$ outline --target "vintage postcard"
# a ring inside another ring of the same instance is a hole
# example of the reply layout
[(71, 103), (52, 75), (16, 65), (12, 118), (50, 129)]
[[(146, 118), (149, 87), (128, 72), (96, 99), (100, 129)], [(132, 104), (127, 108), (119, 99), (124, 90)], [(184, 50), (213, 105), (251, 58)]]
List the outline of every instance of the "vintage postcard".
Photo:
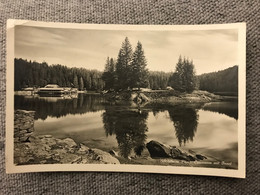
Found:
[(6, 173), (57, 171), (106, 171), (204, 175), (245, 178), (246, 90), (246, 67), (245, 63), (246, 31), (246, 23), (210, 25), (116, 25), (49, 23), (19, 20), (8, 20), (7, 31), (7, 78), (6, 135)]

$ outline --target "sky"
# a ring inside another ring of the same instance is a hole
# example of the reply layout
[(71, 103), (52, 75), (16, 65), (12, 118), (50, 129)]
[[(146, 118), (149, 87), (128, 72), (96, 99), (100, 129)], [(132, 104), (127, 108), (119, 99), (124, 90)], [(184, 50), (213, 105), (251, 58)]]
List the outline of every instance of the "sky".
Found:
[(238, 31), (234, 29), (220, 30), (206, 30), (146, 31), (122, 30), (97, 30), (75, 29), (52, 28), (24, 26), (15, 26), (15, 57), (40, 62), (46, 62), (49, 64), (58, 64), (65, 65), (69, 67), (81, 67), (89, 69), (95, 69), (103, 71), (107, 57), (117, 58), (119, 50), (126, 36), (128, 37), (134, 51), (138, 40), (142, 43), (147, 62), (147, 68), (152, 71), (162, 71), (169, 72), (174, 71), (177, 62), (180, 55), (192, 59), (195, 66), (196, 73), (199, 74), (222, 70), (238, 64)]

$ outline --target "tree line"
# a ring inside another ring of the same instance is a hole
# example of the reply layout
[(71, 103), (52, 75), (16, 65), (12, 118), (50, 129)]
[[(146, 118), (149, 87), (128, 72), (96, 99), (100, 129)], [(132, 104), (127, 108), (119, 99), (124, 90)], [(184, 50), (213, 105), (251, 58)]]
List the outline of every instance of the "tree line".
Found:
[(238, 91), (238, 66), (232, 66), (234, 67), (227, 68), (227, 69), (215, 72), (203, 74), (199, 76), (198, 77), (200, 85), (200, 89), (203, 90), (205, 90), (211, 92), (233, 92), (237, 93)]
[(43, 87), (48, 84), (57, 84), (62, 87), (70, 87), (77, 88), (80, 90), (102, 90), (104, 87), (104, 83), (101, 78), (102, 72), (95, 70), (89, 70), (82, 68), (71, 68), (61, 65), (49, 65), (45, 62), (41, 63), (29, 61), (22, 59), (15, 59), (15, 90), (20, 90), (26, 87)]
[(147, 86), (151, 89), (155, 90), (162, 89), (166, 89), (169, 85), (169, 80), (171, 76), (174, 73), (170, 72), (156, 71), (149, 71), (149, 76), (148, 81), (149, 79), (149, 86)]
[(147, 67), (147, 61), (145, 57), (144, 52), (142, 45), (140, 41), (138, 41), (137, 45), (134, 52), (128, 38), (126, 37), (119, 51), (118, 55), (117, 60), (108, 57), (105, 65), (105, 69), (102, 78), (105, 83), (105, 89), (110, 90), (114, 90), (118, 91), (123, 90), (135, 88), (148, 87), (149, 83), (149, 73)]
[[(115, 77), (114, 71), (115, 69), (115, 59), (111, 58), (107, 59), (105, 71), (103, 72), (95, 70), (89, 70), (82, 68), (69, 68), (65, 66), (61, 65), (49, 65), (45, 62), (41, 63), (33, 61), (29, 61), (25, 59), (16, 59), (14, 60), (15, 64), (15, 90), (20, 90), (27, 87), (43, 87), (49, 84), (57, 84), (62, 87), (75, 87), (81, 90), (91, 90), (100, 91), (100, 90), (112, 88), (115, 85), (113, 84)], [(148, 87), (152, 89), (165, 89), (168, 85), (168, 81), (172, 73), (168, 73), (157, 71), (149, 71), (148, 82)], [(102, 80), (105, 76), (106, 83)], [(107, 64), (110, 63), (110, 65)]]
[(122, 90), (136, 88), (147, 87), (153, 89), (166, 89), (168, 85), (172, 86), (175, 89), (184, 92), (191, 92), (198, 87), (198, 83), (193, 62), (185, 58), (183, 59), (180, 57), (178, 62), (174, 73), (154, 72), (149, 72), (147, 68), (147, 62), (141, 42), (139, 40), (138, 42), (134, 52), (133, 53), (132, 47), (127, 37), (126, 37), (119, 51), (118, 55), (117, 60), (108, 57), (105, 65), (105, 69), (102, 78), (105, 83), (105, 89), (110, 90)]

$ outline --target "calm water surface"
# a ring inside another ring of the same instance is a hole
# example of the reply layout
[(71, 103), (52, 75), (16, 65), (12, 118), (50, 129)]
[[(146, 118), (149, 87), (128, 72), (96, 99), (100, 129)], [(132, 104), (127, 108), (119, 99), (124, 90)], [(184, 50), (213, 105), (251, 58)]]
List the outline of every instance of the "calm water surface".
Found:
[(238, 126), (237, 122), (238, 114), (237, 102), (219, 102), (209, 103), (202, 105), (181, 105), (169, 108), (144, 108), (138, 109), (132, 106), (125, 104), (118, 105), (106, 102), (103, 96), (79, 94), (77, 98), (63, 97), (51, 97), (15, 96), (15, 109), (35, 110), (35, 134), (42, 135), (50, 134), (57, 138), (65, 138), (69, 137), (73, 139), (77, 142), (86, 144), (88, 147), (97, 148), (107, 151), (112, 149), (118, 152), (122, 156), (126, 158), (132, 154), (141, 155), (144, 149), (145, 144), (151, 140), (155, 140), (168, 145), (172, 145), (207, 153), (219, 159), (227, 161), (237, 162), (237, 146), (238, 136), (237, 132)]

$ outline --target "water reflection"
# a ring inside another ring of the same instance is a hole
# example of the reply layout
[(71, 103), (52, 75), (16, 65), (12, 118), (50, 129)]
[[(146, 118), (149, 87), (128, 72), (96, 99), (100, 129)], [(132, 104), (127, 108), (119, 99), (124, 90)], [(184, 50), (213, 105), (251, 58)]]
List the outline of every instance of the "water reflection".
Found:
[(121, 155), (126, 159), (131, 153), (133, 149), (136, 155), (141, 155), (144, 148), (146, 139), (147, 137), (146, 133), (148, 130), (147, 123), (148, 111), (143, 111), (121, 110), (116, 110), (110, 107), (109, 109), (108, 106), (102, 116), (103, 118), (104, 127), (107, 136), (115, 134), (118, 143), (118, 147)]
[(203, 110), (207, 111), (216, 112), (222, 114), (224, 114), (237, 120), (238, 118), (238, 102), (236, 101), (232, 102), (214, 102), (206, 104), (203, 106)]
[[(106, 140), (113, 139), (113, 144), (117, 143), (116, 150), (119, 150), (121, 156), (127, 158), (133, 154), (141, 155), (147, 142), (152, 139), (158, 140), (167, 144), (171, 144), (192, 147), (203, 147), (210, 148), (213, 142), (219, 143), (223, 138), (216, 138), (215, 131), (225, 137), (235, 135), (237, 127), (233, 118), (237, 119), (237, 102), (219, 102), (202, 105), (180, 105), (172, 107), (159, 107), (133, 108), (132, 104), (106, 102), (102, 96), (94, 95), (78, 94), (78, 98), (68, 97), (15, 96), (15, 109), (36, 110), (35, 120), (36, 118), (36, 131), (42, 131), (43, 134), (52, 134), (59, 137), (70, 137), (81, 142), (87, 141), (88, 144), (95, 146), (103, 144), (100, 148), (111, 148), (111, 143)], [(209, 124), (207, 117), (215, 118)], [(100, 139), (104, 141), (97, 144), (97, 141), (90, 141)], [(215, 129), (212, 132), (204, 129)], [(220, 117), (214, 112), (221, 113)], [(149, 123), (148, 116), (152, 119)], [(151, 131), (154, 135), (151, 137)]]
[(156, 107), (152, 109), (153, 114), (155, 117), (161, 112), (168, 111), (169, 117), (169, 118), (173, 123), (175, 134), (176, 137), (180, 146), (184, 145), (191, 140), (192, 142), (195, 135), (197, 129), (198, 123), (199, 118), (198, 111), (204, 105), (202, 104), (181, 104), (183, 105), (178, 105), (170, 107), (164, 108)]
[(178, 140), (180, 147), (182, 144), (185, 145), (185, 143), (189, 141), (193, 141), (197, 128), (198, 124), (198, 119), (199, 117), (196, 109), (190, 107), (180, 106), (169, 108), (168, 111), (171, 121), (173, 121), (175, 132), (176, 137)]
[(105, 101), (102, 96), (78, 94), (78, 97), (76, 98), (64, 96), (60, 97), (51, 97), (29, 96), (15, 96), (15, 109), (33, 110), (36, 111), (35, 115), (35, 119), (40, 119), (45, 120), (49, 116), (58, 118), (65, 116), (69, 114), (83, 114), (87, 112), (94, 112), (99, 111), (104, 109), (103, 102)]
[[(134, 111), (130, 110), (122, 110), (109, 107), (106, 107), (104, 112), (102, 116), (103, 118), (104, 128), (107, 136), (115, 134), (118, 144), (119, 149), (122, 156), (126, 158), (130, 155), (133, 149), (136, 155), (141, 155), (144, 148), (147, 137), (146, 133), (148, 130), (147, 124), (148, 110), (138, 110)], [(168, 108), (168, 111), (170, 119), (173, 123), (176, 137), (180, 146), (189, 141), (193, 141), (195, 134), (197, 129), (199, 116), (196, 109), (191, 107), (179, 106)], [(158, 114), (161, 111), (157, 110), (153, 110), (154, 115)]]

